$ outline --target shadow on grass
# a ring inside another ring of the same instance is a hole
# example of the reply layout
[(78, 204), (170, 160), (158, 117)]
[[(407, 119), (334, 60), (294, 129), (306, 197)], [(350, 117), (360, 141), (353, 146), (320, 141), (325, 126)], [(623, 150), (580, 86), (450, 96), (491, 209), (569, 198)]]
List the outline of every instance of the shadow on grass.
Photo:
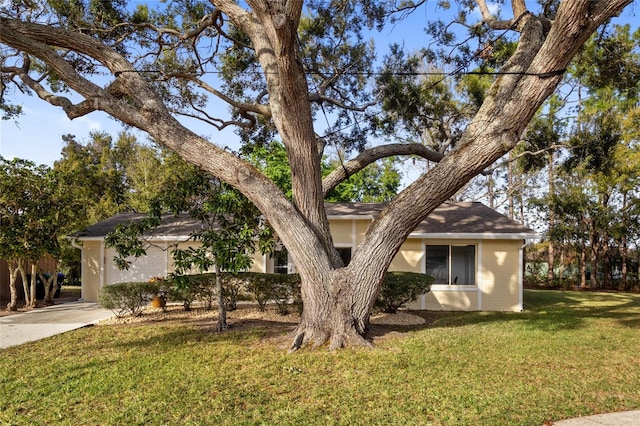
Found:
[[(592, 319), (612, 319), (624, 328), (635, 328), (640, 327), (640, 295), (627, 293), (600, 293), (573, 291), (534, 290), (526, 290), (524, 294), (524, 312), (476, 312), (442, 313), (441, 317), (421, 328), (438, 327), (457, 327), (466, 325), (496, 322), (519, 322), (526, 328), (547, 331), (552, 331), (578, 329), (586, 326), (586, 322)], [(412, 312), (423, 317), (425, 311)]]
[(454, 312), (432, 311), (411, 311), (412, 314), (425, 318), (426, 324), (414, 326), (393, 326), (377, 325), (370, 328), (369, 337), (375, 340), (406, 332), (438, 328), (450, 328), (481, 324), (498, 323), (512, 323), (529, 330), (551, 331), (574, 330), (587, 327), (590, 320), (609, 319), (614, 321), (622, 328), (640, 328), (640, 295), (628, 293), (601, 293), (574, 291), (537, 290), (525, 290), (524, 297), (525, 312)]
[[(291, 341), (290, 335), (295, 328), (296, 323), (253, 319), (246, 319), (230, 322), (228, 328), (222, 332), (216, 330), (217, 321), (210, 319), (185, 319), (162, 321), (151, 321), (125, 325), (131, 329), (131, 337), (114, 340), (114, 345), (121, 349), (143, 349), (147, 351), (157, 348), (167, 348), (204, 343), (213, 344), (236, 345), (240, 347), (255, 347), (266, 343), (286, 350)], [(114, 330), (121, 328), (123, 324), (113, 324), (105, 327), (114, 327)]]
[[(371, 325), (367, 337), (375, 341), (404, 334), (409, 332), (437, 328), (450, 328), (481, 324), (498, 323), (512, 323), (529, 330), (551, 331), (572, 330), (587, 327), (590, 320), (609, 319), (614, 321), (624, 328), (640, 328), (640, 295), (627, 293), (602, 293), (571, 291), (541, 290), (526, 290), (524, 294), (525, 311), (520, 313), (514, 312), (465, 312), (413, 311), (409, 312), (425, 319), (425, 325)], [(215, 343), (237, 344), (243, 347), (256, 347), (264, 345), (286, 349), (291, 342), (290, 335), (297, 324), (287, 321), (278, 321), (255, 319), (244, 319), (231, 322), (229, 329), (224, 332), (217, 332), (215, 320), (210, 319), (186, 319), (175, 321), (173, 325), (165, 324), (161, 321), (153, 323), (132, 324), (131, 327), (153, 326), (136, 338), (125, 342), (120, 342), (121, 347), (148, 348), (157, 345), (185, 345), (204, 342)]]

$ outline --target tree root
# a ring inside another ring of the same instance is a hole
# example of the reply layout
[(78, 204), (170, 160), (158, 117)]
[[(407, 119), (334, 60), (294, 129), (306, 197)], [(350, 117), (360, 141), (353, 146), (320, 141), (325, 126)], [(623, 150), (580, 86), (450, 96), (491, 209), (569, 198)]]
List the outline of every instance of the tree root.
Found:
[(315, 330), (311, 328), (300, 325), (292, 334), (293, 339), (290, 347), (287, 353), (293, 353), (310, 343), (312, 348), (317, 348), (322, 346), (328, 344), (328, 349), (331, 351), (343, 348), (374, 348), (373, 344), (368, 340), (357, 332), (354, 328), (350, 330), (339, 332), (334, 331), (333, 333), (323, 331)]

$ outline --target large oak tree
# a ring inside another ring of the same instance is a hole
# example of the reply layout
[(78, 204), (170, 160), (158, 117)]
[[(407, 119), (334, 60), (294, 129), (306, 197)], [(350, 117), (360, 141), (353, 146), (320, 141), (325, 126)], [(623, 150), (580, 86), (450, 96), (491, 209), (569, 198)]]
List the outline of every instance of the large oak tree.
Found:
[[(172, 2), (160, 13), (141, 8), (128, 16), (122, 2), (91, 2), (85, 10), (80, 2), (48, 2), (56, 7), (48, 10), (38, 2), (5, 2), (0, 16), (2, 52), (3, 109), (8, 116), (17, 110), (6, 101), (6, 85), (11, 82), (36, 93), (43, 100), (61, 108), (71, 120), (99, 110), (148, 133), (153, 139), (241, 191), (265, 215), (292, 255), (303, 281), (304, 311), (292, 341), (292, 350), (306, 343), (321, 344), (328, 341), (331, 348), (369, 344), (363, 337), (367, 329), (369, 314), (387, 267), (413, 228), (473, 177), (512, 149), (542, 102), (555, 90), (569, 62), (594, 30), (629, 4), (632, 0), (570, 0), (542, 2), (541, 10), (528, 10), (524, 0), (512, 0), (496, 17), (484, 0), (457, 2), (467, 13), (475, 3), (482, 15), (480, 24), (468, 28), (480, 37), (495, 30), (517, 34), (517, 48), (503, 65), (478, 110), (459, 137), (454, 148), (443, 156), (418, 146), (390, 146), (360, 153), (354, 169), (401, 150), (439, 161), (389, 203), (369, 229), (346, 268), (333, 246), (323, 202), (325, 194), (320, 168), (322, 147), (328, 139), (318, 139), (313, 121), (319, 106), (336, 115), (337, 128), (376, 102), (376, 98), (357, 95), (365, 86), (361, 72), (370, 68), (371, 54), (359, 30), (368, 23), (382, 24), (386, 2), (310, 1), (304, 9), (303, 0), (212, 0), (208, 2)], [(286, 148), (292, 177), (292, 199), (287, 198), (263, 173), (219, 144), (203, 138), (177, 120), (180, 115), (198, 118), (219, 128), (238, 124), (246, 140), (268, 140), (276, 131)], [(233, 115), (226, 121), (207, 108), (207, 96), (225, 101), (232, 107)], [(206, 77), (216, 71), (225, 85), (216, 88)], [(77, 94), (80, 99), (53, 90), (62, 85)], [(241, 85), (234, 76), (238, 69), (251, 80)], [(447, 32), (447, 25), (429, 27)], [(490, 48), (478, 56), (488, 56)]]

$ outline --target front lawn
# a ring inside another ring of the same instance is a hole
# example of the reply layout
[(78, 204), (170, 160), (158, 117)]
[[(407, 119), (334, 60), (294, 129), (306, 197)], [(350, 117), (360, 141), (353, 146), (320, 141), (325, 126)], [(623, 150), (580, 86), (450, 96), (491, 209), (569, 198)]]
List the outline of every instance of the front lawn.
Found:
[(95, 326), (0, 351), (0, 424), (106, 424), (230, 424), (326, 424), (541, 425), (546, 421), (591, 414), (640, 408), (640, 294), (627, 294), (525, 290), (525, 313), (453, 313), (430, 315), (430, 325), (413, 328), (377, 328), (376, 350), (304, 351), (290, 355), (277, 345), (284, 326), (248, 323), (220, 334), (194, 320), (156, 322)]

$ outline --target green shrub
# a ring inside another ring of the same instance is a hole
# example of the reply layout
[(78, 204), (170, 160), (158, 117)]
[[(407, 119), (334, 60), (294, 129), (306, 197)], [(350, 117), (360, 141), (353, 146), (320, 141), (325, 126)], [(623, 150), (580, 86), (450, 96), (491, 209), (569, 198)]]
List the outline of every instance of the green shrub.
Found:
[(238, 298), (243, 297), (243, 293), (246, 293), (247, 281), (243, 274), (238, 274), (224, 273), (222, 287), (224, 304), (227, 310), (232, 311), (237, 309)]
[(374, 307), (383, 312), (388, 313), (396, 313), (399, 308), (405, 303), (411, 301), (415, 301), (419, 295), (429, 291), (433, 281), (433, 277), (420, 273), (408, 272), (387, 272), (385, 277), (381, 286), (380, 292), (375, 302)]
[(192, 303), (197, 300), (202, 299), (204, 294), (206, 293), (207, 281), (200, 275), (174, 275), (172, 274), (169, 279), (168, 299), (175, 301), (181, 301), (185, 311), (190, 311)]
[(140, 316), (145, 306), (150, 302), (152, 298), (161, 293), (161, 285), (157, 282), (152, 283), (146, 282), (124, 282), (103, 287), (100, 292), (99, 297), (99, 304), (105, 308), (111, 309), (119, 319), (128, 314), (135, 316)]
[[(172, 287), (169, 294), (169, 299), (182, 301), (186, 311), (189, 310), (192, 303), (197, 300), (204, 302), (207, 309), (211, 309), (215, 305), (216, 299), (216, 277), (215, 273), (202, 273), (204, 274), (184, 275), (175, 275), (171, 277)], [(237, 309), (237, 302), (243, 295), (246, 291), (246, 278), (243, 274), (221, 273), (222, 283), (223, 299), (226, 310), (231, 311)]]
[(240, 274), (246, 278), (247, 291), (254, 297), (261, 311), (266, 310), (266, 304), (270, 301), (275, 302), (279, 314), (284, 315), (289, 314), (289, 303), (293, 300), (295, 304), (295, 289), (299, 287), (300, 277), (296, 274), (275, 274), (253, 273), (244, 273)]

